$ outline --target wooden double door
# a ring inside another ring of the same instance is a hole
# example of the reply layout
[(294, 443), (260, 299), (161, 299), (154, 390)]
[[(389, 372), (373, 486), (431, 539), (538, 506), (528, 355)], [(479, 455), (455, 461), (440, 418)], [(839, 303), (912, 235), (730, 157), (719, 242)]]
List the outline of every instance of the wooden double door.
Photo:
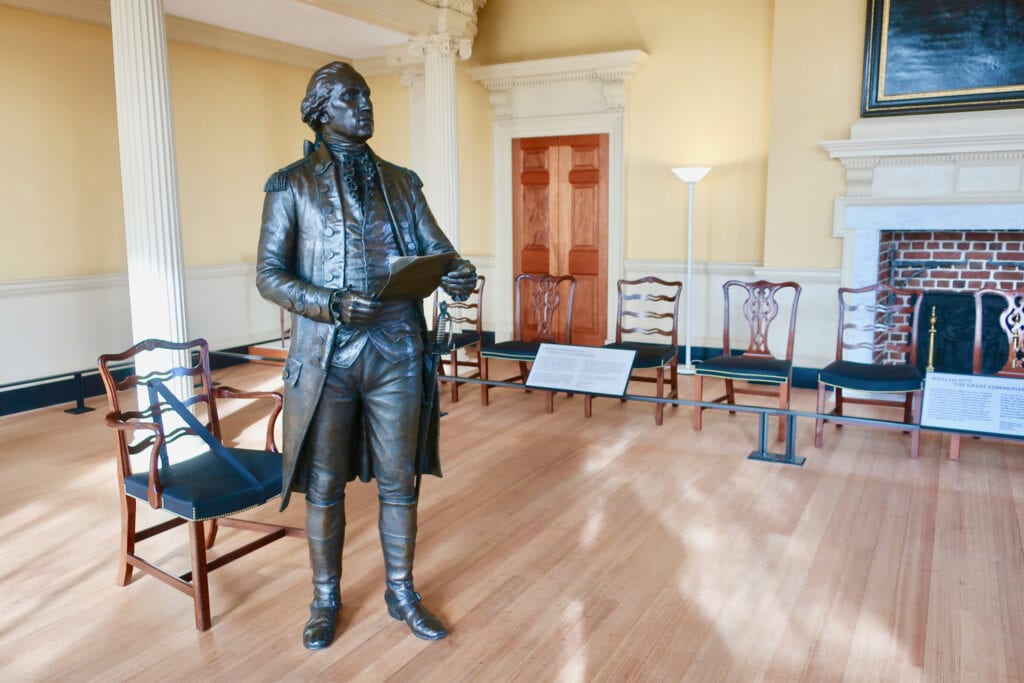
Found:
[(573, 343), (579, 345), (602, 345), (607, 333), (608, 195), (608, 134), (557, 136), (513, 140), (513, 273), (573, 275), (577, 281), (573, 318)]

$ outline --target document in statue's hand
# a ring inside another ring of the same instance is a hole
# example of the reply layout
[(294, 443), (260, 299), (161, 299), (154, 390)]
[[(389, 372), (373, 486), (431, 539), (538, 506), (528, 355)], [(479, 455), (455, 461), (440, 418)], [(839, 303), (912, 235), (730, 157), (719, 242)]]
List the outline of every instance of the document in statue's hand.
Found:
[(427, 256), (405, 256), (394, 259), (389, 265), (389, 279), (377, 295), (377, 299), (383, 301), (408, 300), (419, 300), (431, 295), (440, 284), (441, 277), (448, 271), (452, 262), (458, 255), (454, 252)]

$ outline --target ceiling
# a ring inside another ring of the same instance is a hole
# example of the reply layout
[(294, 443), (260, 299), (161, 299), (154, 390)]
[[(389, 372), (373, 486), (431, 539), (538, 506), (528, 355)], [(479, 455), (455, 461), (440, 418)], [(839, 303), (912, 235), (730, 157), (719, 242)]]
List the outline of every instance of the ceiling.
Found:
[(297, 0), (164, 0), (164, 9), (166, 14), (326, 53), (356, 59), (369, 59), (382, 57), (384, 48), (401, 44), (408, 40), (408, 35), (353, 18)]

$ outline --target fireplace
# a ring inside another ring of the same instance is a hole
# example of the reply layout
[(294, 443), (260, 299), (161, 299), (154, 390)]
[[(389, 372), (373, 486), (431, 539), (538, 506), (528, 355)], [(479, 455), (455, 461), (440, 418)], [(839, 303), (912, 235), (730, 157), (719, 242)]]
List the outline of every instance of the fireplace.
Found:
[[(973, 342), (973, 291), (987, 287), (1006, 289), (1024, 288), (1024, 110), (986, 111), (861, 119), (852, 126), (850, 139), (825, 142), (821, 145), (846, 168), (846, 195), (837, 198), (832, 234), (843, 239), (842, 281), (845, 286), (860, 287), (880, 282), (927, 291), (921, 314), (923, 328), (919, 328), (920, 363), (927, 364), (928, 322), (932, 306), (937, 307), (936, 370), (970, 373)], [(984, 359), (999, 357), (999, 348), (984, 351)], [(1006, 343), (1003, 337), (1002, 357), (1005, 361)]]

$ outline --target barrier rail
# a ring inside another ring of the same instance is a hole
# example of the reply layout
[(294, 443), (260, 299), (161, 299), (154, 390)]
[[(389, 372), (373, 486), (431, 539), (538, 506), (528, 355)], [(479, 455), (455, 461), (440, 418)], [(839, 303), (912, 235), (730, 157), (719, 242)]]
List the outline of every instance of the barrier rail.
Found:
[[(750, 459), (801, 466), (807, 459), (795, 454), (796, 418), (825, 419), (830, 422), (899, 430), (904, 432), (917, 431), (954, 434), (965, 433), (956, 430), (881, 419), (851, 416), (839, 416), (806, 411), (760, 406), (666, 398), (626, 393), (622, 395), (597, 394), (593, 396), (676, 406), (699, 407), (716, 410), (727, 410), (733, 413), (749, 413), (758, 415), (758, 447), (748, 455)], [(40, 378), (4, 384), (0, 384), (0, 392), (19, 387), (26, 387), (64, 379), (73, 379), (76, 385), (75, 407), (64, 410), (70, 414), (79, 414), (95, 410), (84, 405), (83, 376), (99, 374), (97, 369), (62, 373)], [(774, 416), (783, 417), (786, 421), (786, 437), (783, 453), (773, 453), (768, 450), (769, 419)], [(474, 384), (486, 384), (493, 387), (512, 388), (521, 390), (532, 389), (519, 383), (438, 374), (438, 380)], [(280, 358), (228, 351), (210, 351), (210, 355), (249, 361), (266, 361), (280, 363)], [(992, 437), (1014, 441), (1024, 441), (1024, 435), (1017, 437), (999, 434)], [(129, 361), (115, 366), (115, 370), (133, 366)], [(534, 391), (564, 391), (535, 387)]]

